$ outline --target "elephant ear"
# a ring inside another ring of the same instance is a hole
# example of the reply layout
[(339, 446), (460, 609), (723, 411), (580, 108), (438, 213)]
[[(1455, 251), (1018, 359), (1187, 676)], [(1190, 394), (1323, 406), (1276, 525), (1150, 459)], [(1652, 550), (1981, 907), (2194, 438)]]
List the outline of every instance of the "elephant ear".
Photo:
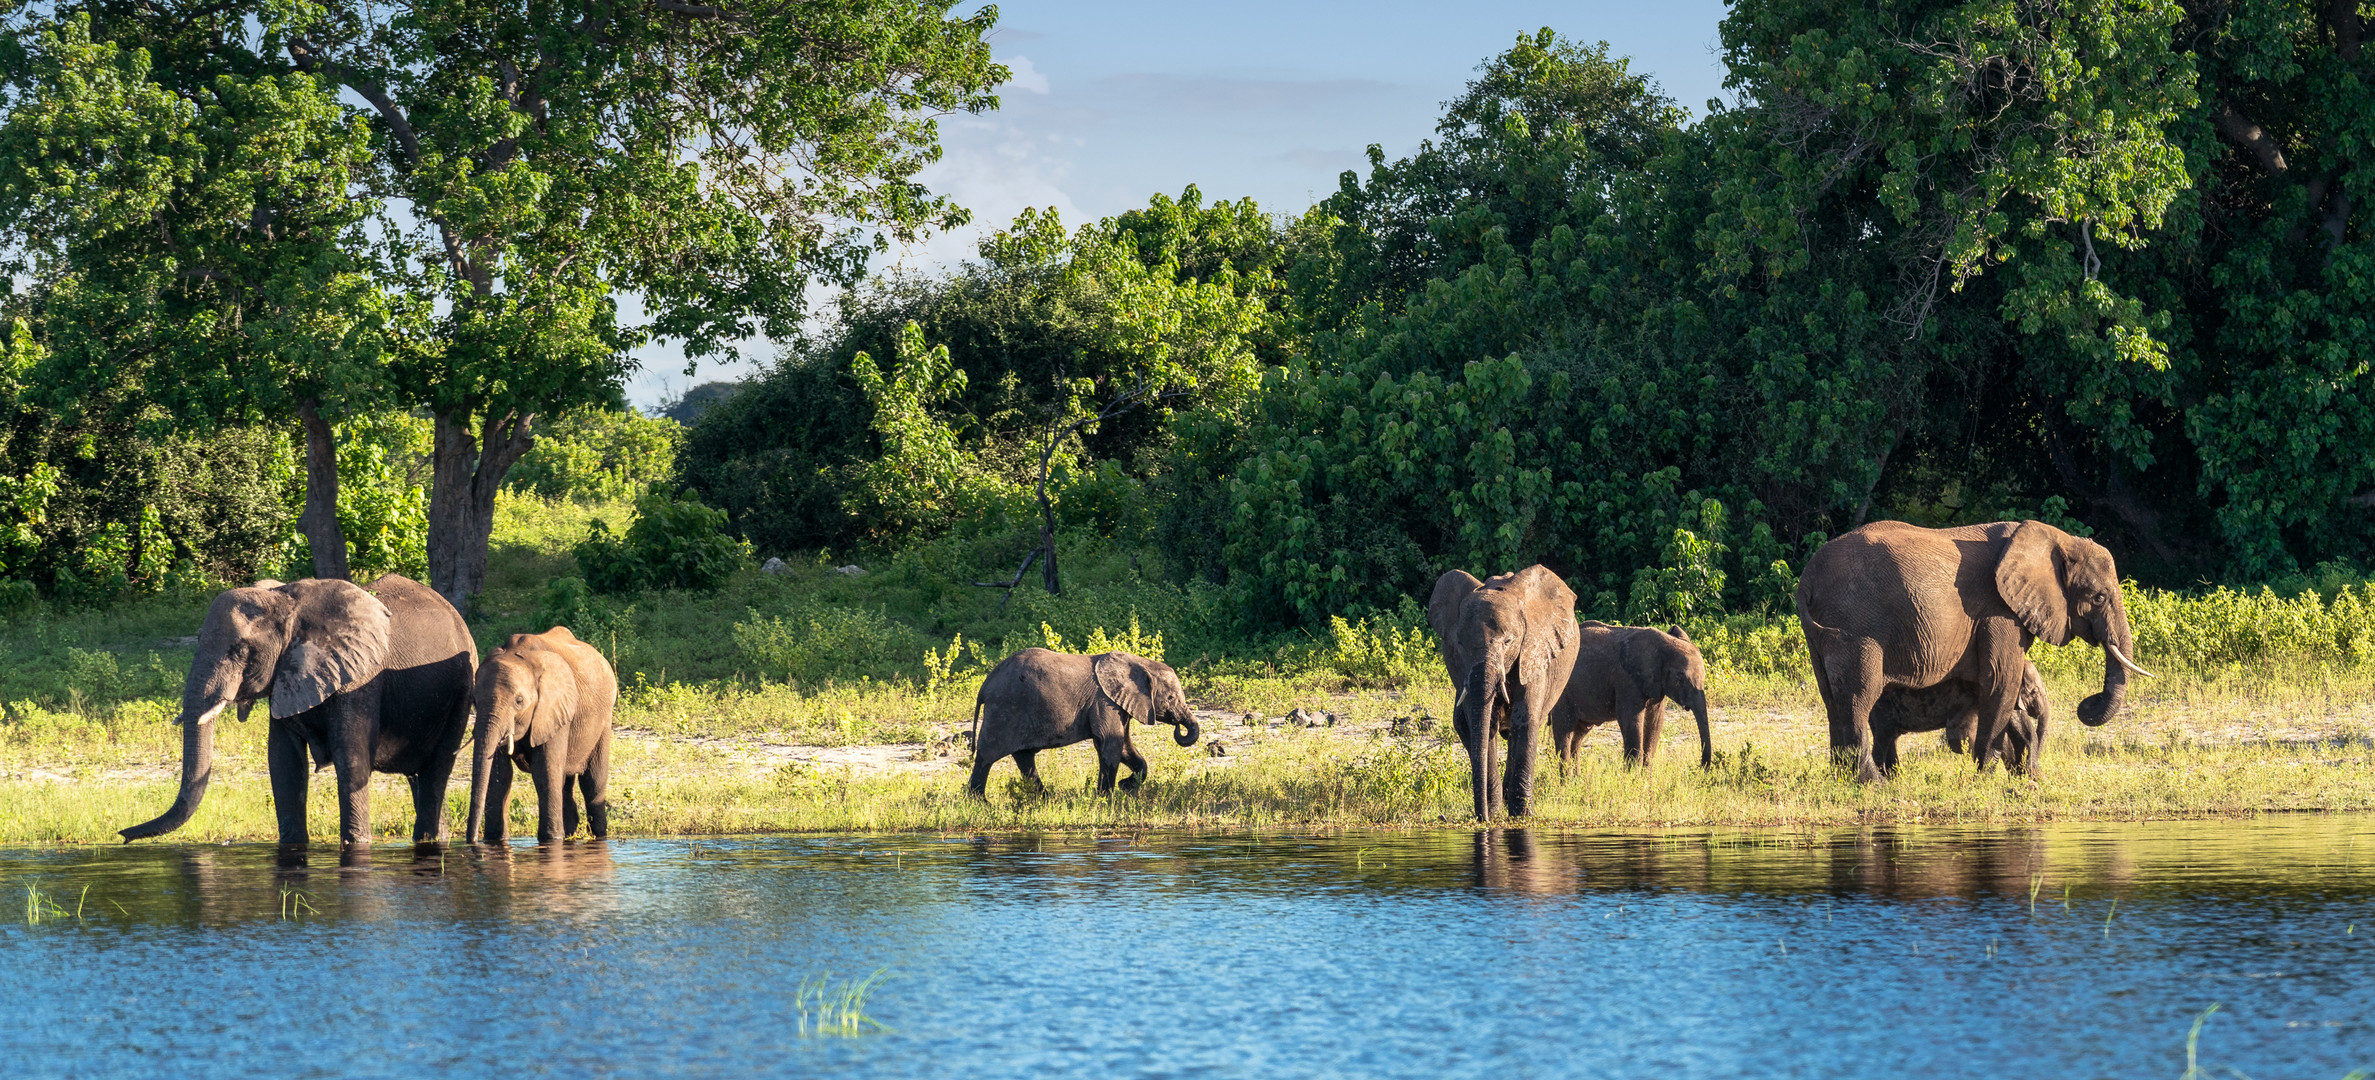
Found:
[(2062, 585), (2064, 558), (2061, 541), (2064, 535), (2049, 525), (2031, 519), (2017, 526), (1995, 572), (1997, 591), (2025, 630), (2054, 646), (2066, 645), (2070, 635), (2068, 606)]
[(539, 648), (527, 652), (523, 658), (534, 672), (537, 700), (529, 716), (525, 741), (531, 746), (541, 746), (566, 729), (578, 710), (578, 688), (574, 671), (562, 655), (550, 648)]
[(1662, 633), (1653, 627), (1641, 632), (1625, 633), (1618, 650), (1618, 663), (1643, 699), (1662, 697), (1664, 685), (1665, 650), (1656, 647), (1656, 636)]
[(1152, 681), (1144, 662), (1128, 653), (1108, 652), (1096, 656), (1093, 663), (1094, 676), (1103, 694), (1111, 703), (1133, 719), (1150, 722), (1153, 716)]
[(1529, 620), (1524, 652), (1520, 659), (1519, 680), (1521, 685), (1530, 687), (1543, 685), (1550, 667), (1556, 657), (1566, 652), (1579, 636), (1576, 622), (1570, 617), (1557, 617), (1547, 632), (1538, 632)]
[(359, 687), (380, 672), (387, 652), (391, 617), (384, 603), (347, 581), (308, 581), (282, 586), (277, 590), (292, 596), (297, 606), (289, 643), (283, 648), (272, 679), (270, 716), (277, 719), (294, 716), (321, 705), (333, 695)]
[(1670, 636), (1686, 642), (1691, 640), (1686, 630), (1678, 624), (1667, 628), (1665, 632)]
[(1432, 591), (1427, 610), (1428, 621), (1439, 641), (1450, 643), (1458, 625), (1463, 601), (1481, 586), (1481, 582), (1464, 570), (1451, 570), (1440, 576)]

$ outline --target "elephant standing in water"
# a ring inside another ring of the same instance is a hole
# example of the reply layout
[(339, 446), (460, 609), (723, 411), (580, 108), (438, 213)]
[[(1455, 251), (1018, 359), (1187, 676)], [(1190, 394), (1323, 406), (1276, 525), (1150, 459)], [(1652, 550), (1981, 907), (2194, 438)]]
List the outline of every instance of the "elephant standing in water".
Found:
[[(1441, 575), (1430, 596), (1428, 618), (1439, 640), (1456, 695), (1453, 723), (1471, 760), (1472, 795), (1478, 820), (1489, 821), (1501, 807), (1514, 817), (1530, 813), (1536, 753), (1542, 725), (1562, 695), (1576, 660), (1581, 635), (1574, 613), (1574, 593), (1554, 572), (1537, 565), (1480, 582), (1462, 569)], [(1494, 768), (1499, 737), (1506, 737), (1510, 747), (1506, 778)]]
[[(2059, 646), (2075, 638), (2105, 649), (2105, 688), (2078, 705), (2079, 720), (2092, 727), (2107, 723), (2123, 708), (2128, 672), (2150, 675), (2132, 661), (2133, 639), (2113, 558), (2102, 546), (2035, 520), (1938, 529), (1887, 521), (1866, 525), (1828, 542), (1809, 559), (1795, 594), (1796, 609), (1806, 635), (1816, 684), (1825, 704), (1834, 754), (1854, 763), (1859, 780), (1878, 780), (1871, 715), (1884, 692), (1898, 687), (1921, 690), (1953, 683), (1977, 702), (1975, 727), (1968, 744), (1979, 768), (1986, 769), (2006, 747), (2001, 735), (2012, 725), (2028, 667), (2026, 649), (2037, 638)], [(2037, 755), (2030, 751), (2023, 766), (2033, 774)]]
[(1692, 711), (1697, 724), (1703, 769), (1713, 763), (1704, 661), (1700, 651), (1681, 628), (1626, 627), (1585, 620), (1580, 625), (1580, 645), (1564, 693), (1551, 711), (1549, 725), (1562, 764), (1573, 761), (1589, 728), (1612, 721), (1620, 725), (1626, 761), (1646, 767), (1653, 764), (1662, 731), (1665, 703), (1670, 700)]
[(351, 846), (370, 842), (369, 783), (372, 772), (401, 774), (409, 780), (416, 812), (413, 836), (416, 843), (444, 840), (444, 792), (467, 724), (477, 648), (454, 606), (434, 591), (398, 575), (386, 575), (364, 587), (342, 580), (263, 581), (217, 595), (204, 621), (182, 695), (183, 765), (179, 795), (169, 811), (155, 820), (120, 830), (126, 841), (169, 833), (185, 824), (201, 803), (211, 777), (213, 722), (234, 704), (243, 720), (254, 701), (269, 699), (268, 767), (280, 843), (301, 844), (307, 840), (306, 797), (310, 767), (333, 765), (340, 798), (341, 842)]
[(579, 820), (572, 785), (583, 798), (589, 831), (596, 840), (607, 836), (607, 781), (617, 680), (611, 665), (598, 651), (558, 625), (541, 634), (518, 634), (490, 655), (478, 673), (474, 697), (476, 716), (471, 796), (465, 826), (465, 839), (500, 845), (505, 839), (514, 763), (530, 773), (539, 799), (538, 841), (545, 844), (574, 834)]
[(1132, 775), (1118, 782), (1121, 790), (1134, 791), (1147, 774), (1147, 763), (1130, 743), (1129, 721), (1174, 724), (1173, 739), (1179, 746), (1192, 746), (1201, 734), (1176, 673), (1165, 664), (1118, 651), (1086, 656), (1033, 647), (1006, 658), (987, 677), (977, 695), (974, 738), (975, 759), (967, 787), (973, 796), (985, 796), (988, 772), (998, 759), (1011, 755), (1025, 780), (1040, 785), (1035, 762), (1036, 752), (1094, 739), (1099, 758), (1098, 791), (1114, 791), (1119, 766), (1128, 765)]

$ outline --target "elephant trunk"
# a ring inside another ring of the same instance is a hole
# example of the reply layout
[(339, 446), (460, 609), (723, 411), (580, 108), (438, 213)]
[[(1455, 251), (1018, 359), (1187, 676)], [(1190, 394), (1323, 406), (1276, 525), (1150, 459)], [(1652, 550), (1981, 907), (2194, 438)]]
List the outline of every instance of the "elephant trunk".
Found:
[(1703, 769), (1712, 767), (1712, 745), (1708, 705), (1705, 692), (1702, 688), (1694, 690), (1686, 704), (1692, 713), (1695, 720), (1701, 746), (1701, 765)]
[(471, 792), (463, 834), (465, 843), (476, 844), (481, 842), (495, 755), (498, 749), (492, 710), (480, 709), (474, 726)]
[(186, 699), (181, 722), (184, 728), (182, 777), (176, 800), (164, 814), (148, 822), (119, 830), (125, 842), (167, 834), (183, 826), (199, 807), (211, 778), (213, 722), (229, 703), (220, 701), (194, 709)]
[(1193, 746), (1200, 736), (1200, 727), (1191, 714), (1181, 721), (1176, 721), (1172, 737), (1177, 745), (1183, 747)]
[(2105, 648), (2105, 673), (2102, 691), (2083, 700), (2077, 708), (2078, 720), (2090, 727), (2102, 726), (2117, 716), (2124, 706), (2128, 679), (2129, 658), (2134, 655), (2132, 632), (2121, 601), (2114, 604), (2107, 613), (2102, 641)]

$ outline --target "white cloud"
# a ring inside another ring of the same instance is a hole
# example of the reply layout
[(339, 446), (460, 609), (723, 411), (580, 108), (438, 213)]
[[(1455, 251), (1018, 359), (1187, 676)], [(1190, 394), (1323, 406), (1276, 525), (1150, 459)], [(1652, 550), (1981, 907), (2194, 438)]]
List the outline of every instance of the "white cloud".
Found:
[(1010, 68), (1011, 77), (1006, 86), (1045, 96), (1051, 92), (1051, 85), (1046, 75), (1038, 71), (1028, 57), (1017, 55), (999, 61)]

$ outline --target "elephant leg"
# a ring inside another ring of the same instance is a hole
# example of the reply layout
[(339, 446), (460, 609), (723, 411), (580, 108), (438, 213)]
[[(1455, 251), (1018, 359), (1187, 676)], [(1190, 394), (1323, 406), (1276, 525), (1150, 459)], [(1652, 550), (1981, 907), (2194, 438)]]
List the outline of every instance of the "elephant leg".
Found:
[(562, 763), (566, 756), (565, 737), (556, 735), (544, 745), (535, 749), (530, 758), (530, 770), (539, 798), (539, 819), (537, 839), (540, 844), (555, 842), (565, 837), (563, 805), (567, 798)]
[(1854, 745), (1852, 729), (1845, 697), (1834, 688), (1827, 667), (1830, 658), (1827, 652), (1815, 647), (1811, 638), (1809, 643), (1813, 680), (1825, 710), (1830, 745), (1835, 763), (1843, 766), (1851, 763), (1846, 750)]
[(609, 732), (605, 731), (590, 756), (586, 772), (579, 777), (579, 786), (585, 800), (585, 813), (590, 837), (594, 839), (606, 839), (608, 830), (607, 777), (611, 739)]
[(576, 835), (579, 820), (577, 800), (573, 792), (579, 785), (577, 776), (565, 776), (561, 778), (559, 786), (563, 821), (561, 837), (565, 838)]
[(341, 844), (350, 847), (368, 846), (372, 838), (369, 799), (369, 786), (373, 771), (376, 739), (376, 709), (365, 708), (359, 694), (334, 696), (324, 707), (330, 710), (332, 759), (340, 798)]
[(1545, 711), (1534, 700), (1539, 694), (1528, 693), (1525, 701), (1512, 705), (1509, 756), (1504, 784), (1506, 809), (1513, 818), (1530, 814), (1534, 792), (1536, 757), (1542, 734)]
[(494, 846), (502, 846), (507, 840), (510, 796), (514, 772), (514, 763), (509, 755), (496, 753), (491, 763), (483, 829), (483, 843)]
[(1873, 757), (1875, 764), (1883, 774), (1893, 776), (1898, 762), (1898, 740), (1900, 733), (1893, 729), (1873, 731)]
[(307, 744), (294, 719), (269, 721), (268, 734), (267, 761), (280, 845), (301, 845), (308, 843), (306, 804), (311, 766)]
[(1853, 749), (1857, 779), (1863, 782), (1876, 782), (1883, 777), (1873, 758), (1873, 735), (1871, 725), (1871, 714), (1885, 688), (1884, 658), (1880, 645), (1869, 638), (1851, 639), (1852, 654), (1831, 657), (1833, 678), (1840, 684), (1834, 688), (1846, 698), (1850, 727), (1854, 738)]
[(1101, 736), (1094, 741), (1099, 760), (1097, 791), (1102, 794), (1110, 794), (1115, 788), (1116, 778), (1121, 762), (1121, 740)]
[(1642, 762), (1644, 729), (1643, 710), (1637, 708), (1619, 713), (1617, 721), (1622, 742), (1624, 760), (1629, 765), (1638, 765)]
[(967, 785), (968, 792), (975, 797), (986, 798), (986, 781), (992, 767), (1003, 754), (993, 755), (980, 747), (976, 747), (975, 758)]
[(1046, 786), (1039, 776), (1036, 767), (1036, 749), (1016, 750), (1012, 755), (1020, 775), (1035, 789), (1044, 791)]
[(1120, 763), (1128, 768), (1131, 774), (1118, 782), (1121, 790), (1134, 792), (1140, 788), (1148, 774), (1149, 768), (1146, 759), (1137, 751), (1132, 743), (1125, 737), (1121, 744)]
[(1641, 721), (1640, 750), (1640, 765), (1645, 768), (1652, 766), (1661, 742), (1665, 701), (1661, 698), (1648, 701), (1644, 708)]

